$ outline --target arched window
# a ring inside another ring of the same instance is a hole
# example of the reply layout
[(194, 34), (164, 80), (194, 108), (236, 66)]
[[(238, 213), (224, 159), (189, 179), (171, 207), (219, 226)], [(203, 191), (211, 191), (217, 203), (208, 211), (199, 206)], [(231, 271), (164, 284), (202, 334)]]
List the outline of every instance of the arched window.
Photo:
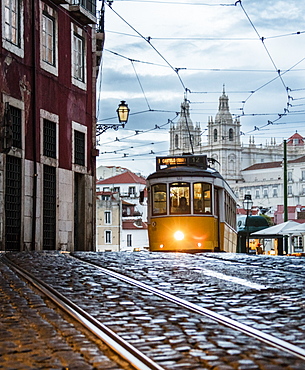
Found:
[(214, 129), (214, 141), (215, 143), (218, 139), (218, 134), (217, 129)]
[(178, 139), (178, 134), (176, 134), (175, 137), (175, 148), (178, 148), (178, 141), (179, 137)]
[(234, 135), (233, 130), (231, 127), (229, 130), (229, 141), (233, 141), (233, 137)]

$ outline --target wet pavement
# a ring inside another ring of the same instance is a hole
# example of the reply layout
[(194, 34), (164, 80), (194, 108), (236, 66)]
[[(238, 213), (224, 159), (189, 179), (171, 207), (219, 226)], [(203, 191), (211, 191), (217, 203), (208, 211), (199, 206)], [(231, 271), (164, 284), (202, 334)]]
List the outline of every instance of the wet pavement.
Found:
[[(172, 305), (163, 303), (159, 298), (147, 293), (141, 294), (135, 289), (104, 276), (92, 268), (82, 266), (79, 262), (59, 254), (45, 253), (20, 254), (11, 254), (12, 259), (57, 288), (78, 300), (81, 296), (81, 304), (95, 312), (96, 316), (140, 349), (147, 352), (167, 369), (305, 369), (305, 362), (301, 360), (292, 360), (291, 355), (279, 354), (277, 349), (262, 346), (254, 340), (245, 340), (244, 335), (234, 333), (231, 329), (221, 328), (213, 323)], [(80, 257), (98, 263), (103, 267), (122, 273), (197, 304), (290, 342), (305, 349), (305, 270), (304, 259), (293, 257), (250, 256), (229, 254), (202, 254), (198, 255), (149, 253), (76, 253)], [(45, 337), (56, 338), (63, 323), (63, 334), (71, 324), (61, 321), (51, 334), (50, 324), (41, 313), (30, 313), (34, 310), (46, 310), (44, 301), (33, 293), (23, 282), (11, 283), (7, 278), (14, 273), (1, 263), (1, 302), (10, 302), (1, 306), (1, 324), (2, 338), (6, 338), (0, 358), (0, 368), (35, 368), (87, 368), (114, 369), (119, 367), (111, 363), (105, 366), (98, 363), (106, 357), (102, 352), (96, 354), (96, 347), (86, 351), (92, 355), (84, 361), (85, 355), (79, 350), (76, 354), (67, 341), (62, 339), (52, 349), (51, 342), (40, 346), (39, 341)], [(4, 367), (13, 365), (19, 355), (21, 359), (19, 367)], [(71, 363), (66, 362), (70, 349), (73, 353)], [(31, 358), (32, 364), (22, 363), (24, 358)], [(12, 330), (17, 323), (20, 330)], [(21, 285), (23, 293), (17, 293)], [(27, 328), (31, 328), (27, 337)], [(83, 361), (85, 367), (78, 362)]]

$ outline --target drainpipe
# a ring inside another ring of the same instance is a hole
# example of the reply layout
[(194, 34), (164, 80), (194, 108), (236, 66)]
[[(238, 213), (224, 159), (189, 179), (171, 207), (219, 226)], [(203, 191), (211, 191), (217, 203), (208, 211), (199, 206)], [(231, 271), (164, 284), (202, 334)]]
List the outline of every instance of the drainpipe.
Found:
[(32, 0), (32, 28), (33, 32), (32, 37), (32, 47), (33, 65), (32, 74), (33, 78), (32, 93), (32, 99), (31, 103), (32, 107), (32, 129), (33, 151), (33, 183), (32, 196), (33, 200), (32, 207), (32, 233), (31, 250), (35, 250), (36, 244), (36, 223), (37, 201), (37, 147), (36, 122), (37, 116), (36, 111), (37, 107), (36, 96), (37, 85), (36, 70), (37, 67), (36, 62), (36, 23), (36, 1)]

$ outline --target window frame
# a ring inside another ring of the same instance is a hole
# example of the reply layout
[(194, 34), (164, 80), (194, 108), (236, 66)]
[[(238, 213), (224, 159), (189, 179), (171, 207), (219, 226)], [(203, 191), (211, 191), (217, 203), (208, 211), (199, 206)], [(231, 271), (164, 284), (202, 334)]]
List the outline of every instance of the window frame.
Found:
[[(7, 50), (17, 55), (22, 58), (24, 58), (24, 5), (23, 1), (19, 0), (6, 0), (8, 6), (5, 4), (2, 5), (2, 46)], [(13, 7), (11, 3), (16, 3), (17, 15), (17, 20), (18, 24), (16, 28), (18, 35), (15, 37), (19, 40), (15, 43), (11, 37), (6, 37), (7, 33), (6, 29), (8, 24), (10, 28), (10, 23), (7, 22), (7, 16), (6, 8), (11, 15)]]
[(110, 230), (105, 230), (105, 244), (112, 244), (112, 231)]
[[(40, 40), (41, 38), (40, 47), (40, 64), (41, 68), (54, 75), (58, 77), (58, 16), (56, 10), (51, 7), (45, 4), (44, 2), (40, 1)], [(48, 18), (49, 20), (53, 21), (53, 29), (52, 46), (53, 48), (52, 52), (53, 58), (52, 62), (48, 61), (49, 60), (43, 58), (44, 52), (44, 45), (47, 47), (43, 42), (44, 38), (44, 18)]]
[(104, 212), (104, 223), (107, 225), (111, 225), (112, 223), (111, 211), (108, 211), (108, 210)]
[[(77, 172), (84, 173), (86, 173), (87, 169), (87, 139), (88, 141), (87, 134), (87, 127), (83, 125), (76, 122), (72, 121), (72, 148), (72, 162), (73, 170)], [(75, 130), (84, 134), (84, 157), (85, 155), (84, 161), (84, 165), (79, 164), (75, 163)]]
[[(87, 85), (86, 77), (87, 71), (87, 65), (86, 61), (87, 49), (86, 34), (84, 30), (72, 23), (71, 28), (71, 73), (72, 83), (76, 86), (86, 91)], [(79, 49), (75, 49), (75, 41), (81, 41), (82, 48), (81, 46), (81, 54), (80, 52), (82, 63), (81, 67), (82, 75), (80, 79), (78, 75), (77, 77), (76, 71), (77, 59), (75, 54)]]
[[(191, 206), (190, 202), (191, 196), (191, 183), (189, 182), (185, 182), (177, 181), (169, 184), (169, 188), (168, 192), (170, 201), (169, 210), (169, 214), (172, 215), (187, 214), (191, 214)], [(184, 209), (183, 210), (181, 202), (183, 198), (186, 198), (186, 204)], [(178, 191), (175, 195), (174, 188), (178, 188)]]

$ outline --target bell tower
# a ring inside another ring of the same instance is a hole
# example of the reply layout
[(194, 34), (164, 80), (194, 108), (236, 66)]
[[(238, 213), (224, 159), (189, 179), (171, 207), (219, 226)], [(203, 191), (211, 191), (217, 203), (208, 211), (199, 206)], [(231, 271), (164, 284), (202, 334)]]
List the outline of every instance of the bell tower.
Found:
[(208, 155), (217, 161), (214, 166), (228, 182), (235, 182), (242, 179), (240, 174), (241, 168), (241, 153), (240, 130), (240, 120), (238, 119), (233, 120), (232, 116), (229, 110), (229, 99), (225, 92), (225, 86), (223, 86), (223, 92), (219, 99), (219, 108), (214, 120), (213, 117), (209, 117), (208, 122)]
[(193, 154), (201, 152), (201, 131), (199, 123), (194, 127), (193, 123), (190, 116), (189, 107), (189, 103), (187, 99), (185, 99), (181, 104), (180, 116), (177, 124), (171, 123), (170, 130), (170, 144), (169, 155), (180, 155), (183, 153), (191, 153)]

